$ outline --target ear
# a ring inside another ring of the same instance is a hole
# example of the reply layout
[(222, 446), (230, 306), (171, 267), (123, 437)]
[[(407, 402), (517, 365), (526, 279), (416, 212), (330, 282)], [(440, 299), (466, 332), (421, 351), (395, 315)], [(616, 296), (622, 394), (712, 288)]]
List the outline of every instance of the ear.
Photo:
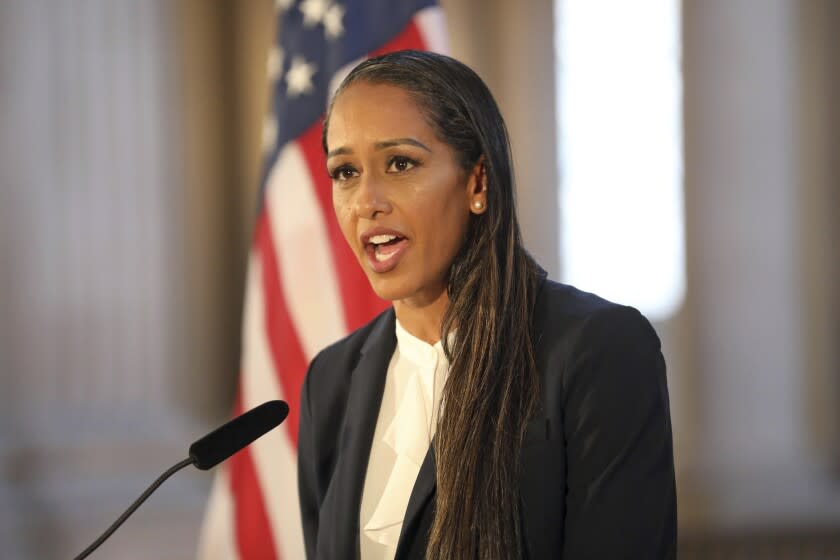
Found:
[(467, 183), (467, 195), (470, 211), (474, 214), (479, 215), (484, 213), (487, 209), (487, 179), (485, 163), (485, 159), (483, 154), (470, 172)]

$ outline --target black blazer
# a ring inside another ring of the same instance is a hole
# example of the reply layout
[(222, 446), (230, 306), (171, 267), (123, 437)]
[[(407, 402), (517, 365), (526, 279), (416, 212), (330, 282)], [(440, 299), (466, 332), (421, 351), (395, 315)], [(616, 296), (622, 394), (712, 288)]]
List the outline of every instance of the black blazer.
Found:
[[(533, 331), (538, 372), (541, 379), (541, 409), (528, 426), (522, 451), (521, 484), (522, 516), (529, 559), (655, 559), (676, 557), (676, 500), (669, 402), (659, 339), (646, 319), (633, 308), (620, 306), (562, 284), (542, 279), (535, 305)], [(394, 311), (390, 308), (364, 327), (319, 353), (311, 364), (302, 389), (298, 458), (299, 494), (306, 551), (309, 559), (359, 558), (359, 512), (368, 459), (389, 363), (396, 344)], [(430, 447), (409, 499), (396, 555), (396, 559), (423, 559), (435, 505), (435, 457)]]

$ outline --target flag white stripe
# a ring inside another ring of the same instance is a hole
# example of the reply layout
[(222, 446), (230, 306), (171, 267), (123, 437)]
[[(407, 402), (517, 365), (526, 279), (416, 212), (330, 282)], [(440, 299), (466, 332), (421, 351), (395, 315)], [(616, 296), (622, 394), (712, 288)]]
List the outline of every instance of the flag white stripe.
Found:
[(350, 72), (354, 68), (365, 59), (360, 57), (343, 66), (337, 71), (335, 73), (331, 79), (328, 88), (328, 96), (327, 103), (329, 104), (336, 91), (344, 79)]
[(449, 52), (449, 44), (445, 17), (442, 9), (438, 6), (434, 6), (425, 8), (417, 13), (414, 20), (418, 28), (423, 41), (425, 50), (445, 54)]
[[(253, 443), (250, 447), (267, 516), (279, 554), (285, 560), (305, 557), (299, 509), (297, 505), (297, 490), (296, 469), (296, 453), (289, 435), (287, 425), (270, 432)], [(242, 378), (242, 397), (245, 410), (269, 400), (285, 398), (276, 374), (266, 335), (264, 293), (262, 283), (262, 266), (258, 254), (253, 253), (249, 264), (248, 295), (244, 319), (246, 332), (250, 333), (244, 342), (243, 355), (244, 371), (249, 373)]]
[(197, 555), (198, 560), (239, 560), (234, 533), (235, 524), (233, 500), (227, 468), (224, 464), (217, 468), (214, 478), (210, 496), (202, 526)]
[[(283, 289), (283, 296), (307, 362), (319, 351), (346, 334), (343, 307), (325, 220), (316, 195), (309, 168), (297, 142), (289, 142), (282, 150), (267, 180), (266, 200), (271, 218), (272, 232)], [(326, 173), (326, 169), (314, 169), (311, 173)]]

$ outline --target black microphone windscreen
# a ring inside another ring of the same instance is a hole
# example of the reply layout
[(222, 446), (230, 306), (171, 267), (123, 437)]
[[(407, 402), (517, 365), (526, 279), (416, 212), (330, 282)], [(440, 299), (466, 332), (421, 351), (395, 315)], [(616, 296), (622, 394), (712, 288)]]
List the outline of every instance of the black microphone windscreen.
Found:
[(196, 467), (202, 470), (206, 470), (215, 466), (280, 424), (288, 416), (289, 408), (286, 402), (279, 400), (273, 400), (262, 404), (230, 421), (192, 444), (189, 449), (189, 455)]

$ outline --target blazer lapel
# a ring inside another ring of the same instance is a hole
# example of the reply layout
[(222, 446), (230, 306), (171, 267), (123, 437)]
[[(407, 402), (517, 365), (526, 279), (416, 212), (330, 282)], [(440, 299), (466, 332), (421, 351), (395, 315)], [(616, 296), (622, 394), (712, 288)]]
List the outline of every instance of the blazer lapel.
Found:
[(389, 364), (396, 345), (394, 309), (380, 319), (360, 351), (360, 358), (352, 372), (347, 406), (340, 439), (341, 446), (334, 476), (330, 488), (332, 503), (328, 509), (332, 515), (329, 523), (322, 526), (332, 533), (319, 543), (319, 558), (322, 544), (329, 544), (328, 558), (347, 558), (359, 556), (359, 510), (371, 445), (376, 425)]
[[(423, 527), (423, 521), (428, 517), (423, 515), (426, 511), (433, 496), (436, 485), (436, 471), (433, 445), (430, 445), (409, 498), (396, 552), (395, 558), (424, 558), (429, 527)], [(412, 550), (416, 554), (411, 554)]]

